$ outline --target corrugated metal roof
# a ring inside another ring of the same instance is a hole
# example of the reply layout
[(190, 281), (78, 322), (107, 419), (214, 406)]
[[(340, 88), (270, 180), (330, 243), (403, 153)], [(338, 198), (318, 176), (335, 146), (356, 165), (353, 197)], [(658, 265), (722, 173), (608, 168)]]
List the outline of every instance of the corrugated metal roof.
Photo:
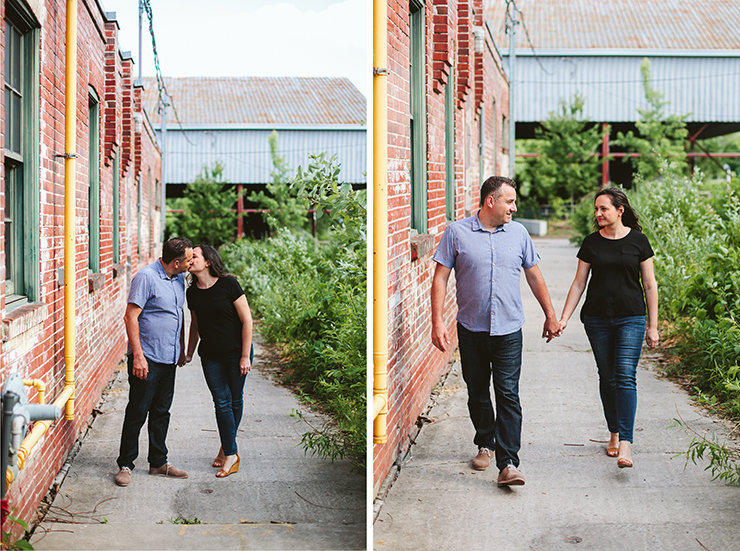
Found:
[[(354, 125), (367, 124), (367, 100), (347, 78), (310, 77), (186, 77), (182, 78), (165, 78), (165, 85), (171, 97), (180, 122), (184, 125), (218, 125), (235, 124), (250, 125)], [(144, 78), (144, 105), (153, 125), (159, 127), (161, 115), (157, 112), (158, 90), (155, 78)], [(176, 124), (175, 117), (170, 109), (167, 123)]]
[[(561, 49), (661, 49), (684, 50), (740, 50), (740, 2), (732, 0), (517, 0), (516, 5), (523, 15), (523, 21), (535, 50)], [(506, 0), (484, 0), (486, 18), (497, 45), (504, 56), (509, 51), (509, 36), (505, 32)], [(525, 33), (519, 25), (516, 43), (517, 50), (532, 49)]]

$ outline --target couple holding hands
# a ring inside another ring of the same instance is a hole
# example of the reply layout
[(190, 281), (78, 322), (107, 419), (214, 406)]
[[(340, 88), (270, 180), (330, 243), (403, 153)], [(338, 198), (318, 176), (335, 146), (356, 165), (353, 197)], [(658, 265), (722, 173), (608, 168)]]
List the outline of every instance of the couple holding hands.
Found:
[[(432, 321), (432, 343), (442, 351), (447, 351), (451, 341), (443, 317), (447, 284), (451, 271), (455, 269), (458, 336), (463, 378), (467, 384), (469, 413), (475, 429), (474, 442), (479, 451), (471, 464), (475, 470), (485, 470), (495, 455), (499, 485), (523, 485), (526, 481), (519, 469), (522, 417), (518, 386), (521, 371), (523, 311), (520, 287), (520, 270), (546, 316), (542, 335), (548, 342), (563, 333), (585, 290), (587, 296), (580, 314), (598, 367), (601, 400), (610, 436), (606, 454), (617, 459), (618, 468), (633, 467), (631, 448), (636, 407), (636, 371), (644, 339), (649, 349), (658, 345), (658, 294), (653, 267), (653, 251), (624, 192), (618, 188), (605, 188), (597, 193), (594, 206), (596, 231), (585, 238), (578, 253), (578, 267), (559, 321), (538, 265), (540, 258), (526, 229), (511, 219), (516, 207), (516, 183), (507, 177), (494, 176), (485, 181), (481, 189), (479, 211), (472, 217), (451, 223), (445, 230), (433, 259), (437, 262), (431, 289)], [(489, 389), (492, 378), (496, 405), (495, 415)]]

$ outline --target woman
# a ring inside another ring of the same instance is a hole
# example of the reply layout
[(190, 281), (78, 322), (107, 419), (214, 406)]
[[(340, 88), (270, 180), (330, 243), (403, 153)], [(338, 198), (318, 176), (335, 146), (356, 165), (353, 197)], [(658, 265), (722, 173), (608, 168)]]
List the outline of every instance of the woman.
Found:
[[(590, 271), (591, 278), (581, 316), (598, 367), (601, 399), (610, 435), (607, 451), (609, 457), (618, 457), (618, 468), (633, 467), (631, 448), (636, 407), (636, 369), (641, 353), (643, 336), (649, 348), (654, 348), (659, 340), (657, 324), (658, 295), (653, 266), (653, 251), (624, 192), (617, 188), (605, 188), (595, 196), (595, 227), (599, 229), (585, 238), (577, 255), (579, 259), (576, 275), (569, 291), (560, 321), (560, 331), (564, 331), (583, 293)], [(648, 325), (646, 334), (645, 298), (647, 302)]]
[(215, 475), (221, 479), (238, 472), (240, 459), (237, 452), (236, 435), (241, 420), (243, 407), (243, 389), (247, 375), (251, 368), (253, 356), (252, 335), (252, 316), (247, 300), (237, 280), (226, 272), (218, 252), (209, 245), (202, 244), (193, 250), (193, 261), (189, 270), (195, 279), (187, 291), (188, 306), (191, 311), (190, 337), (185, 361), (190, 362), (200, 337), (201, 343), (198, 350), (207, 384), (213, 397), (221, 446), (212, 466), (221, 468)]

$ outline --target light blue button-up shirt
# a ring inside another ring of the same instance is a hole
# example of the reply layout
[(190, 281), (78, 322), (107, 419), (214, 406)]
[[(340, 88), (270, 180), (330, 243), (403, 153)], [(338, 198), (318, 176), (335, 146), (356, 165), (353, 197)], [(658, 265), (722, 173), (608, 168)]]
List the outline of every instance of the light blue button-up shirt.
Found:
[(489, 232), (482, 226), (477, 213), (472, 217), (451, 223), (445, 230), (439, 245), (433, 257), (436, 262), (455, 271), (456, 285), (456, 297), (458, 309), (457, 320), (463, 327), (474, 332), (486, 332), (492, 336), (506, 335), (518, 331), (525, 322), (520, 288), (521, 268), (527, 269), (536, 265), (540, 258), (525, 227), (518, 222), (512, 221)]
[[(183, 308), (185, 299), (184, 274), (179, 274), (171, 278), (167, 275), (159, 259), (138, 271), (132, 281), (128, 302), (142, 308), (138, 321), (141, 345), (145, 357), (158, 363), (171, 364), (177, 363), (180, 353), (180, 333), (183, 320)], [(132, 352), (129, 342), (128, 353)]]

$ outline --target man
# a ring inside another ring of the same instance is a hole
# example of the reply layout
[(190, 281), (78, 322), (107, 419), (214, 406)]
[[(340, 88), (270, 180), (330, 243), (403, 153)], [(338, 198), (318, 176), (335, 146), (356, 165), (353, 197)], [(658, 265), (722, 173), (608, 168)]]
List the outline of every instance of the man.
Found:
[(183, 365), (185, 355), (183, 325), (183, 308), (185, 299), (184, 274), (192, 264), (193, 246), (189, 239), (173, 238), (165, 242), (161, 258), (140, 270), (133, 278), (124, 319), (128, 338), (128, 369), (130, 392), (121, 435), (120, 454), (117, 461), (120, 470), (115, 479), (116, 485), (126, 486), (130, 483), (134, 462), (138, 454), (138, 443), (140, 431), (148, 415), (149, 474), (177, 478), (187, 478), (187, 473), (172, 466), (167, 460), (166, 440), (174, 391), (175, 372), (178, 365)]
[[(494, 176), (484, 182), (480, 195), (480, 210), (472, 217), (452, 223), (446, 228), (433, 259), (437, 262), (431, 290), (432, 316), (432, 343), (444, 353), (451, 341), (443, 319), (444, 304), (448, 279), (453, 267), (456, 276), (457, 327), (463, 377), (467, 385), (469, 414), (476, 430), (474, 442), (480, 450), (472, 463), (474, 469), (483, 470), (489, 467), (494, 452), (499, 473), (497, 485), (523, 485), (526, 480), (518, 469), (522, 416), (518, 389), (521, 367), (523, 312), (520, 288), (520, 274), (523, 267), (527, 282), (546, 316), (542, 335), (548, 342), (560, 334), (559, 325), (544, 279), (537, 265), (540, 259), (526, 230), (521, 224), (512, 221), (512, 214), (516, 212), (515, 182), (507, 177)], [(493, 410), (489, 389), (492, 376), (496, 403), (496, 416)]]

